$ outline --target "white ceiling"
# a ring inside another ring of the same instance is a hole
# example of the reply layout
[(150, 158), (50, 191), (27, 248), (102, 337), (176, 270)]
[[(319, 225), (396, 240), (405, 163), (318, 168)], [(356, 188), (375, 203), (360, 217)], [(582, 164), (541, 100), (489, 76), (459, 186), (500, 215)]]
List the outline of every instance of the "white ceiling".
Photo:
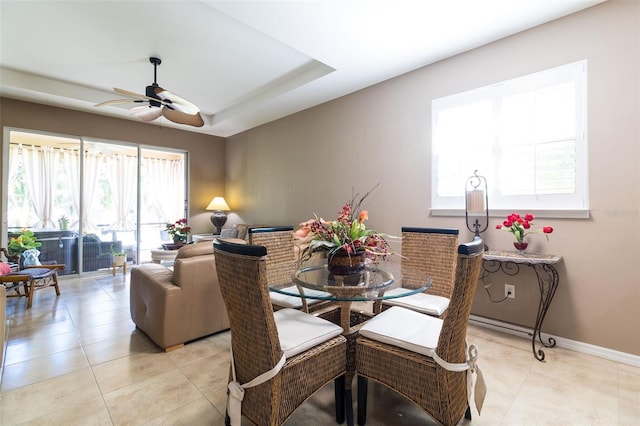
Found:
[(423, 0), (177, 1), (14, 1), (0, 0), (0, 95), (8, 97), (130, 119), (128, 109), (136, 104), (95, 108), (96, 103), (122, 97), (111, 90), (116, 87), (140, 93), (153, 81), (153, 68), (148, 59), (152, 55), (162, 59), (156, 79), (161, 86), (194, 103), (201, 109), (205, 125), (199, 128), (178, 125), (161, 118), (153, 123), (219, 136), (226, 137), (339, 97), (432, 63), (597, 4), (604, 0)]

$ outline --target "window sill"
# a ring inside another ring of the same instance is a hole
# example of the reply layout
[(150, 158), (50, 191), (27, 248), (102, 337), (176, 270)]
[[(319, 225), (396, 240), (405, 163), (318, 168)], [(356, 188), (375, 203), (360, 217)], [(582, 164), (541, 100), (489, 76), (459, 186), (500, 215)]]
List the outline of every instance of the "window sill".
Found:
[[(590, 218), (590, 210), (549, 210), (531, 209), (524, 211), (521, 209), (512, 210), (494, 209), (489, 208), (489, 217), (503, 218), (515, 212), (521, 213), (531, 213), (537, 218), (587, 219)], [(465, 217), (465, 209), (430, 209), (430, 215), (436, 217)]]

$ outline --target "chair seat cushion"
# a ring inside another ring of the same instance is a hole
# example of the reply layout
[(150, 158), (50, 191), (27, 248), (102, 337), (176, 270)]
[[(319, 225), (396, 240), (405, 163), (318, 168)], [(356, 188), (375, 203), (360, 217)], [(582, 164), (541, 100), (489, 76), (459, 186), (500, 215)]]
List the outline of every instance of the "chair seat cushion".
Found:
[[(403, 307), (427, 314), (440, 317), (444, 314), (449, 305), (450, 300), (445, 297), (423, 293), (418, 293), (408, 296), (391, 299), (387, 299), (382, 302), (384, 305), (397, 306)], [(406, 289), (395, 288), (385, 293), (385, 295), (391, 295), (401, 293), (406, 291)]]
[(10, 277), (21, 276), (28, 276), (32, 279), (39, 279), (48, 277), (53, 275), (57, 272), (55, 269), (43, 268), (39, 268), (35, 267), (33, 268), (29, 268), (20, 270), (16, 272), (12, 272), (4, 276), (8, 278)]
[(308, 314), (298, 310), (287, 308), (274, 312), (274, 316), (278, 332), (281, 348), (284, 352), (286, 357), (288, 358), (305, 351), (334, 337), (340, 335), (343, 331), (341, 327), (321, 318)]
[(444, 320), (400, 307), (395, 306), (377, 315), (362, 326), (359, 335), (384, 343), (405, 349), (431, 357), (437, 346), (442, 326)]
[[(287, 308), (292, 308), (297, 309), (302, 308), (302, 298), (297, 296), (292, 296), (272, 291), (270, 292), (271, 302), (276, 305)], [(325, 292), (309, 289), (304, 289), (304, 295), (309, 296), (320, 296), (318, 297), (330, 296), (330, 294)], [(291, 286), (281, 289), (284, 291), (299, 294), (299, 290), (297, 286)], [(307, 298), (307, 305), (311, 305), (324, 301), (319, 299), (311, 299)]]

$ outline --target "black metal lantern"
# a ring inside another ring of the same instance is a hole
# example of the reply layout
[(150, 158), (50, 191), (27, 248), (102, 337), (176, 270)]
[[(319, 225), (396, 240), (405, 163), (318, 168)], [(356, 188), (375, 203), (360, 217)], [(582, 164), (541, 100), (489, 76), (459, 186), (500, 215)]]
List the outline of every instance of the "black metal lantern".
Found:
[[(473, 175), (467, 179), (465, 189), (465, 211), (466, 225), (469, 230), (474, 233), (477, 238), (481, 233), (487, 230), (489, 222), (487, 180), (482, 176), (478, 175), (478, 171), (476, 169)], [(484, 223), (481, 223), (480, 218), (484, 217)]]

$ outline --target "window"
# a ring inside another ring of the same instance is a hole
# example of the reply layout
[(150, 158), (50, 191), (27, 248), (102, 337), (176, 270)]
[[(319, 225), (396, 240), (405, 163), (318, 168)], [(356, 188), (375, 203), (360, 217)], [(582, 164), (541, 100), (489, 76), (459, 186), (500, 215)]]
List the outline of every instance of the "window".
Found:
[(476, 170), (488, 180), (490, 210), (511, 210), (544, 211), (579, 216), (588, 210), (586, 115), (586, 60), (485, 87), (433, 100), (432, 105), (432, 213), (449, 214), (455, 210), (464, 209), (464, 192), (466, 179)]

